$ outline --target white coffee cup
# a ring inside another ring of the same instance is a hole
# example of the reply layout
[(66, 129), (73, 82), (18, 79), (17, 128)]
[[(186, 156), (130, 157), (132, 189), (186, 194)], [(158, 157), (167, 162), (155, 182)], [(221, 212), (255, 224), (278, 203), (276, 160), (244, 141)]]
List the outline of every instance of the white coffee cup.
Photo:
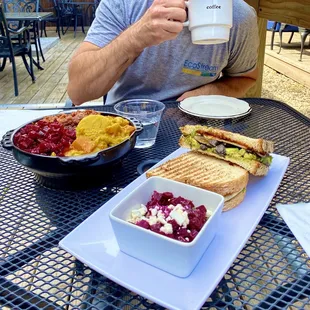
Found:
[(232, 4), (232, 0), (189, 0), (191, 1), (184, 1), (188, 9), (188, 20), (182, 25), (188, 26), (191, 33), (192, 43), (205, 45), (210, 44), (218, 44), (227, 42), (229, 40), (230, 30), (232, 26), (233, 13)]

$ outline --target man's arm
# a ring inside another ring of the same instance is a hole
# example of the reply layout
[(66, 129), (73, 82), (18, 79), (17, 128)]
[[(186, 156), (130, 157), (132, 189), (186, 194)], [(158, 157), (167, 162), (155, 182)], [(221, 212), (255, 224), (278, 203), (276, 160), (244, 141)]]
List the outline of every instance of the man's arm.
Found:
[(239, 98), (244, 96), (249, 89), (254, 85), (258, 76), (258, 68), (246, 74), (235, 77), (224, 76), (218, 80), (209, 84), (203, 86), (191, 91), (185, 93), (176, 100), (181, 101), (185, 99), (185, 98), (202, 95), (221, 95)]
[(82, 43), (76, 54), (73, 57), (69, 65), (69, 78), (68, 93), (75, 106), (87, 101), (98, 98), (106, 94), (123, 73), (135, 60), (146, 47), (157, 45), (165, 41), (174, 39), (182, 31), (183, 27), (182, 23), (186, 20), (186, 14), (184, 0), (155, 0), (140, 20), (128, 28), (109, 44), (102, 48), (87, 42)]

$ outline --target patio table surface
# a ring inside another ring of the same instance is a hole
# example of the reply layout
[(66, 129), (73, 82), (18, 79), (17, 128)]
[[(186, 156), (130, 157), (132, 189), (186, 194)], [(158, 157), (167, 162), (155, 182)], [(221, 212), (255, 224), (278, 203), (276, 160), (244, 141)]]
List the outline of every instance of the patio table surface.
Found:
[(44, 20), (44, 19), (53, 15), (53, 12), (29, 12), (11, 13), (7, 12), (6, 14), (5, 12), (5, 16), (8, 21), (39, 21)]
[[(134, 149), (123, 162), (122, 169), (116, 170), (110, 182), (89, 190), (73, 191), (52, 190), (39, 185), (36, 181), (34, 175), (15, 161), (10, 150), (0, 148), (0, 304), (15, 309), (19, 307), (25, 309), (161, 309), (163, 308), (133, 293), (95, 272), (58, 247), (58, 242), (91, 214), (138, 176), (137, 167), (141, 162), (150, 159), (162, 159), (178, 148), (179, 127), (188, 124), (202, 124), (219, 127), (254, 137), (261, 137), (275, 141), (275, 153), (290, 157), (290, 165), (278, 190), (265, 214), (256, 229), (231, 267), (203, 307), (205, 309), (304, 309), (310, 304), (310, 264), (309, 259), (275, 208), (276, 203), (293, 203), (310, 200), (310, 142), (309, 138), (310, 120), (287, 105), (272, 100), (251, 98), (246, 100), (252, 107), (252, 113), (243, 119), (227, 120), (204, 120), (185, 114), (178, 109), (176, 102), (166, 102), (166, 108), (163, 115), (155, 145), (148, 149)], [(114, 111), (112, 106), (97, 106), (96, 110)]]

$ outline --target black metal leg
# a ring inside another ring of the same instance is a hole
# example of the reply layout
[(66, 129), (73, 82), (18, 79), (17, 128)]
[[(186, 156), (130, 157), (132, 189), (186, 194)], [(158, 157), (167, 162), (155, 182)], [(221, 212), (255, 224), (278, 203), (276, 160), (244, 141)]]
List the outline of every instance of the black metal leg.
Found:
[(76, 15), (75, 14), (74, 23), (74, 39), (76, 37), (76, 33), (77, 27), (78, 16)]
[(63, 23), (63, 19), (61, 17), (61, 25), (62, 35), (65, 35), (64, 27)]
[(288, 44), (290, 44), (294, 35), (294, 32), (292, 32), (290, 38), (288, 42)]
[(272, 31), (271, 42), (271, 50), (273, 50), (274, 44), (275, 31)]
[(84, 26), (84, 18), (82, 14), (81, 17), (81, 23), (82, 31), (85, 35)]
[(34, 31), (34, 38), (33, 38), (36, 51), (36, 56), (37, 60), (36, 62), (38, 68), (40, 65), (39, 53), (37, 41), (36, 35), (36, 31)]
[(61, 38), (60, 27), (59, 20), (57, 20), (56, 27), (56, 31), (58, 34), (60, 40)]
[(2, 64), (1, 64), (0, 68), (0, 72), (4, 70), (6, 63), (6, 58), (3, 58)]
[(36, 79), (34, 74), (33, 65), (33, 61), (31, 48), (28, 55), (29, 56), (30, 62), (30, 73), (33, 83), (34, 83)]
[(31, 77), (33, 82), (35, 81), (35, 78), (33, 70), (32, 56), (30, 52), (28, 55), (30, 60), (30, 66), (29, 66), (25, 55), (22, 55), (22, 59), (26, 68), (26, 69), (28, 73)]
[(302, 57), (305, 43), (307, 37), (310, 33), (306, 32), (302, 32), (301, 35), (301, 50), (300, 57), (299, 61), (302, 61)]
[(46, 26), (46, 22), (44, 20), (44, 31), (45, 37), (47, 37)]
[(279, 32), (280, 40), (280, 47), (278, 53), (278, 55), (281, 51), (282, 47), (282, 36), (283, 34), (281, 28)]
[[(40, 36), (38, 35), (37, 39), (40, 52), (43, 62), (45, 62), (45, 58), (44, 57), (41, 45)], [(36, 30), (39, 35), (39, 28), (37, 22), (35, 26), (35, 32)]]
[(29, 74), (30, 75), (31, 75), (30, 70), (30, 68), (27, 62), (25, 55), (21, 55), (23, 61), (27, 71)]
[(39, 70), (44, 70), (44, 68), (40, 66), (39, 52), (37, 40), (37, 31), (36, 24), (33, 25), (34, 30), (34, 34), (32, 40), (32, 41), (35, 46), (36, 51), (36, 55), (37, 61), (35, 61), (32, 57), (33, 63)]
[(65, 31), (63, 31), (63, 35), (66, 34), (66, 33), (68, 30), (70, 26), (71, 22), (71, 17), (68, 17), (69, 20), (68, 23), (67, 27)]
[(44, 21), (42, 21), (41, 25), (40, 34), (41, 38), (43, 35), (44, 25)]
[(15, 59), (13, 55), (11, 58), (12, 67), (13, 71), (14, 84), (15, 96), (18, 96), (19, 95), (18, 88), (17, 74), (16, 69)]

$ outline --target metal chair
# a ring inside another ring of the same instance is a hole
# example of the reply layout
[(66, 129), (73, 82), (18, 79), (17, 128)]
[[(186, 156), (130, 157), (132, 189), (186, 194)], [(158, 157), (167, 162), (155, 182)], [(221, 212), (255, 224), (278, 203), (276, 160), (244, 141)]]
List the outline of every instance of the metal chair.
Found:
[[(94, 0), (94, 2), (89, 5), (86, 10), (86, 16), (91, 16), (91, 21), (92, 23), (95, 18), (95, 14), (97, 9), (99, 5), (101, 0)], [(89, 11), (91, 8), (91, 12), (89, 15)]]
[[(84, 27), (84, 13), (82, 9), (78, 6), (74, 4), (69, 3), (73, 1), (72, 0), (68, 0), (62, 1), (64, 0), (59, 0), (59, 5), (61, 14), (62, 24), (62, 31), (63, 35), (66, 33), (69, 28), (71, 24), (71, 22), (74, 22), (74, 37), (76, 37), (76, 32), (78, 24), (78, 20), (80, 19), (83, 34), (84, 32), (85, 34)], [(66, 30), (64, 30), (63, 26), (65, 22), (68, 22)]]
[(295, 33), (299, 32), (301, 37), (301, 48), (300, 59), (298, 60), (302, 61), (302, 57), (304, 49), (305, 42), (307, 38), (307, 37), (310, 33), (310, 29), (308, 29), (296, 26), (278, 22), (272, 21), (268, 21), (267, 26), (267, 30), (272, 31), (271, 44), (271, 50), (273, 50), (275, 33), (279, 31), (280, 41), (280, 47), (278, 53), (278, 55), (281, 51), (283, 42), (283, 32), (291, 32), (291, 35), (289, 39), (288, 44), (290, 44), (292, 40)]
[(308, 29), (291, 25), (285, 24), (281, 24), (280, 31), (279, 29), (280, 42), (280, 46), (278, 54), (281, 52), (282, 46), (282, 38), (283, 32), (287, 32), (286, 30), (287, 28), (291, 29), (294, 28), (295, 30), (296, 31), (292, 32), (289, 42), (290, 43), (293, 37), (294, 33), (295, 32), (299, 32), (301, 37), (301, 48), (300, 57), (299, 61), (302, 61), (302, 57), (304, 49), (305, 42), (307, 38), (307, 37), (310, 33), (310, 29)]
[(53, 12), (54, 14), (53, 16), (49, 17), (48, 17), (41, 22), (41, 38), (43, 35), (43, 31), (45, 35), (45, 37), (47, 37), (46, 28), (46, 23), (56, 23), (56, 32), (57, 32), (60, 39), (61, 39), (60, 26), (61, 28), (61, 17), (60, 8), (56, 0), (49, 0), (49, 2), (52, 2), (52, 6), (51, 7), (42, 9), (42, 11), (47, 12)]
[[(15, 56), (21, 56), (23, 60), (25, 66), (28, 72), (31, 77), (33, 82), (35, 82), (35, 77), (33, 71), (33, 65), (30, 35), (28, 27), (23, 27), (19, 29), (15, 30), (9, 28), (5, 17), (2, 5), (0, 3), (0, 58), (3, 58), (3, 61), (0, 67), (0, 71), (4, 70), (6, 63), (6, 59), (9, 58), (12, 64), (12, 66), (14, 81), (15, 96), (18, 96), (18, 87), (17, 74), (16, 69)], [(12, 43), (11, 34), (13, 34), (15, 38), (14, 43)], [(30, 64), (29, 65), (26, 59), (27, 54), (30, 60)]]
[[(286, 25), (286, 27), (283, 27), (283, 26), (280, 22), (272, 21), (268, 21), (267, 24), (267, 30), (272, 31), (271, 44), (271, 50), (273, 50), (275, 33), (278, 32), (280, 33), (281, 26), (283, 29), (282, 28), (282, 32), (285, 32), (291, 32), (291, 36), (288, 42), (288, 44), (290, 44), (292, 39), (295, 32), (298, 32), (298, 27), (291, 25)], [(280, 40), (281, 38), (282, 40), (282, 33), (281, 34)]]
[[(3, 1), (4, 12), (15, 12), (19, 13), (24, 12), (39, 12), (39, 0), (3, 0), (2, 3)], [(39, 27), (37, 22), (34, 22), (29, 29), (29, 31), (31, 35), (31, 43), (35, 45), (38, 66), (40, 69), (40, 65), (39, 63), (40, 61), (39, 56), (41, 53), (42, 60), (45, 61), (41, 45), (39, 33)], [(9, 26), (14, 29), (15, 27), (19, 28), (22, 26), (21, 23), (14, 22), (10, 22)], [(27, 26), (26, 22), (24, 26)]]

